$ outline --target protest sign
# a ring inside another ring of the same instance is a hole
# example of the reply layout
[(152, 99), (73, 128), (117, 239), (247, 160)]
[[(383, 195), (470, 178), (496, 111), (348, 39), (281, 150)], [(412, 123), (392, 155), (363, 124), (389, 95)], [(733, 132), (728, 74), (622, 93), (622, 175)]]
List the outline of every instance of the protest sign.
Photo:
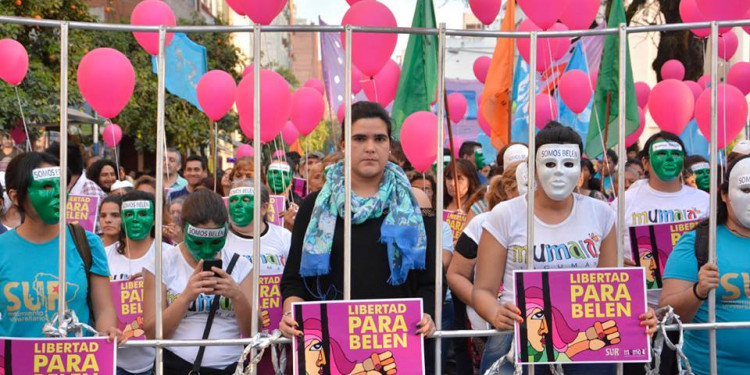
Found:
[(110, 282), (115, 311), (118, 317), (118, 328), (131, 340), (146, 340), (145, 333), (143, 326), (143, 312), (142, 308), (143, 294), (143, 279), (137, 279), (133, 280), (123, 280)]
[(651, 225), (630, 227), (631, 256), (636, 265), (642, 267), (645, 271), (647, 290), (662, 289), (662, 278), (664, 269), (668, 258), (676, 244), (683, 234), (693, 229), (700, 222), (696, 221), (687, 221), (689, 222), (657, 224)]
[(283, 226), (284, 224), (283, 212), (285, 211), (285, 205), (286, 199), (284, 196), (274, 195), (270, 195), (270, 199), (266, 216), (266, 220), (274, 225)]
[(467, 215), (461, 212), (443, 211), (443, 220), (450, 226), (452, 233), (454, 244), (456, 240), (457, 241), (467, 224)]
[(293, 180), (293, 189), (296, 194), (300, 197), (304, 199), (308, 193), (307, 180), (305, 179), (295, 177)]
[(9, 374), (58, 375), (114, 375), (116, 363), (116, 342), (108, 343), (106, 337), (94, 338), (69, 338), (61, 339), (39, 338), (14, 338), (0, 337), (0, 373)]
[(316, 374), (346, 375), (354, 373), (369, 373), (373, 371), (415, 375), (424, 374), (424, 364), (423, 337), (416, 334), (416, 325), (422, 320), (422, 301), (418, 299), (406, 299), (402, 300), (367, 300), (294, 303), (292, 309), (294, 318), (299, 324), (298, 329), (304, 332), (304, 337), (293, 338), (294, 375)]
[(259, 305), (262, 323), (262, 331), (269, 333), (278, 327), (283, 315), (283, 308), (281, 298), (280, 286), (281, 274), (275, 275), (263, 275), (259, 276)]
[(645, 362), (650, 361), (650, 341), (644, 327), (640, 326), (639, 316), (647, 311), (646, 294), (643, 270), (634, 268), (600, 268), (583, 270), (523, 271), (513, 271), (517, 305), (521, 311), (523, 322), (515, 327), (516, 351), (520, 363), (535, 363), (539, 364), (568, 362), (581, 363), (598, 363)]
[(66, 206), (66, 222), (69, 224), (78, 224), (87, 231), (94, 232), (95, 230), (96, 223), (98, 219), (99, 197), (83, 195), (69, 195)]

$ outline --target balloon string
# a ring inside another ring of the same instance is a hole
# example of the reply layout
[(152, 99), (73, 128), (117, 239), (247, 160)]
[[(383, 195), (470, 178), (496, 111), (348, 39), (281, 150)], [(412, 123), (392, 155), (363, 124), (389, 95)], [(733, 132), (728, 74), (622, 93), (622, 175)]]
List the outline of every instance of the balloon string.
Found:
[(109, 119), (105, 119), (105, 124), (108, 124), (111, 130), (113, 143), (114, 145), (113, 149), (114, 153), (115, 163), (117, 168), (116, 175), (118, 182), (120, 179), (120, 173), (119, 156), (117, 150), (118, 143), (115, 143), (115, 135), (114, 126), (110, 126), (112, 125), (110, 120)]
[(22, 119), (22, 124), (23, 124), (26, 137), (26, 151), (28, 152), (32, 151), (29, 134), (28, 128), (24, 113), (23, 108), (18, 91), (18, 87), (14, 86), (15, 93), (17, 100), (20, 112)]

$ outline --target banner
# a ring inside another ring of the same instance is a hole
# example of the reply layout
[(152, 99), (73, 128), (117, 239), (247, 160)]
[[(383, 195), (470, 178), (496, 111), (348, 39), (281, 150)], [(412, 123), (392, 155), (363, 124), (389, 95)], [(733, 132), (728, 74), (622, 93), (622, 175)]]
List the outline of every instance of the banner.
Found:
[(5, 374), (32, 375), (114, 375), (116, 363), (116, 342), (108, 343), (106, 337), (94, 338), (72, 338), (60, 339), (38, 338), (14, 338), (0, 337), (0, 373)]
[(276, 275), (263, 275), (259, 276), (259, 306), (262, 323), (262, 332), (271, 333), (274, 329), (278, 328), (283, 316), (283, 309), (280, 288), (281, 273)]
[(693, 229), (700, 221), (687, 221), (689, 222), (657, 224), (644, 226), (630, 227), (631, 256), (636, 265), (642, 267), (645, 272), (645, 281), (648, 290), (658, 289), (662, 289), (662, 277), (667, 260), (674, 247), (683, 234)]
[(274, 195), (270, 195), (270, 199), (266, 216), (266, 220), (274, 225), (283, 226), (284, 222), (283, 213), (285, 210), (286, 204), (285, 206), (286, 199), (284, 196)]
[(137, 279), (135, 280), (123, 280), (110, 282), (111, 291), (114, 303), (114, 307), (118, 318), (118, 328), (131, 340), (146, 340), (143, 322), (143, 312), (142, 308), (143, 294), (143, 279)]
[(307, 182), (307, 180), (305, 179), (295, 177), (293, 180), (293, 189), (296, 194), (300, 197), (304, 199), (307, 195), (308, 191)]
[(513, 271), (517, 305), (521, 311), (523, 322), (515, 326), (516, 353), (520, 363), (534, 363), (539, 364), (572, 362), (579, 363), (595, 363), (650, 362), (650, 340), (644, 327), (640, 326), (639, 316), (647, 311), (646, 293), (643, 270), (632, 268), (601, 268), (584, 270), (524, 271)]
[(443, 211), (443, 220), (450, 226), (452, 233), (454, 243), (457, 241), (467, 224), (467, 215), (463, 213), (459, 212), (447, 211)]
[(66, 222), (69, 224), (78, 224), (86, 230), (93, 233), (98, 219), (99, 197), (84, 195), (69, 195), (68, 198), (66, 208)]
[(417, 375), (425, 373), (424, 366), (424, 338), (420, 335), (416, 335), (417, 325), (422, 319), (422, 299), (406, 299), (402, 300), (368, 300), (294, 303), (293, 308), (294, 319), (299, 323), (298, 329), (304, 332), (304, 337), (293, 338), (294, 375), (318, 374), (343, 375), (364, 373), (401, 374)]

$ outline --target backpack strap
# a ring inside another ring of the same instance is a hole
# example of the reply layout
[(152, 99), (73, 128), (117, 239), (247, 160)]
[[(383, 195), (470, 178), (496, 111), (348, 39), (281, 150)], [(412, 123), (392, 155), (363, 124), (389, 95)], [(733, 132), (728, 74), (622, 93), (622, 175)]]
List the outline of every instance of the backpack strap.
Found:
[(698, 269), (699, 269), (708, 262), (709, 226), (707, 221), (703, 221), (696, 226), (695, 231), (696, 233), (695, 238), (694, 251), (698, 265)]
[(91, 248), (87, 238), (86, 231), (80, 225), (71, 223), (72, 224), (68, 224), (68, 228), (71, 234), (75, 246), (83, 262), (86, 273), (87, 285), (87, 303), (89, 307), (89, 324), (93, 326), (94, 324), (94, 318), (91, 295), (91, 275), (90, 271), (92, 266), (92, 257)]

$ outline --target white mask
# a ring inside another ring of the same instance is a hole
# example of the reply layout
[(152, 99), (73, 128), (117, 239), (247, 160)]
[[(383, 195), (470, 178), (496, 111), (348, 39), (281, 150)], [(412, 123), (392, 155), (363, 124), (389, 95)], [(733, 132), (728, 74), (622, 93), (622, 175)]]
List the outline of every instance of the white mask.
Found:
[(519, 195), (525, 195), (528, 191), (528, 166), (526, 162), (521, 162), (517, 167), (516, 172), (516, 176), (517, 188)]
[(735, 165), (729, 178), (728, 198), (737, 220), (746, 228), (750, 228), (750, 159), (743, 159)]
[(540, 147), (537, 151), (537, 157), (536, 162), (538, 178), (543, 189), (549, 198), (558, 201), (563, 200), (570, 196), (577, 184), (581, 173), (580, 156), (580, 151), (578, 145), (572, 144), (547, 144)]
[(506, 168), (514, 163), (528, 160), (528, 147), (522, 144), (515, 144), (508, 147), (503, 155), (503, 164)]

